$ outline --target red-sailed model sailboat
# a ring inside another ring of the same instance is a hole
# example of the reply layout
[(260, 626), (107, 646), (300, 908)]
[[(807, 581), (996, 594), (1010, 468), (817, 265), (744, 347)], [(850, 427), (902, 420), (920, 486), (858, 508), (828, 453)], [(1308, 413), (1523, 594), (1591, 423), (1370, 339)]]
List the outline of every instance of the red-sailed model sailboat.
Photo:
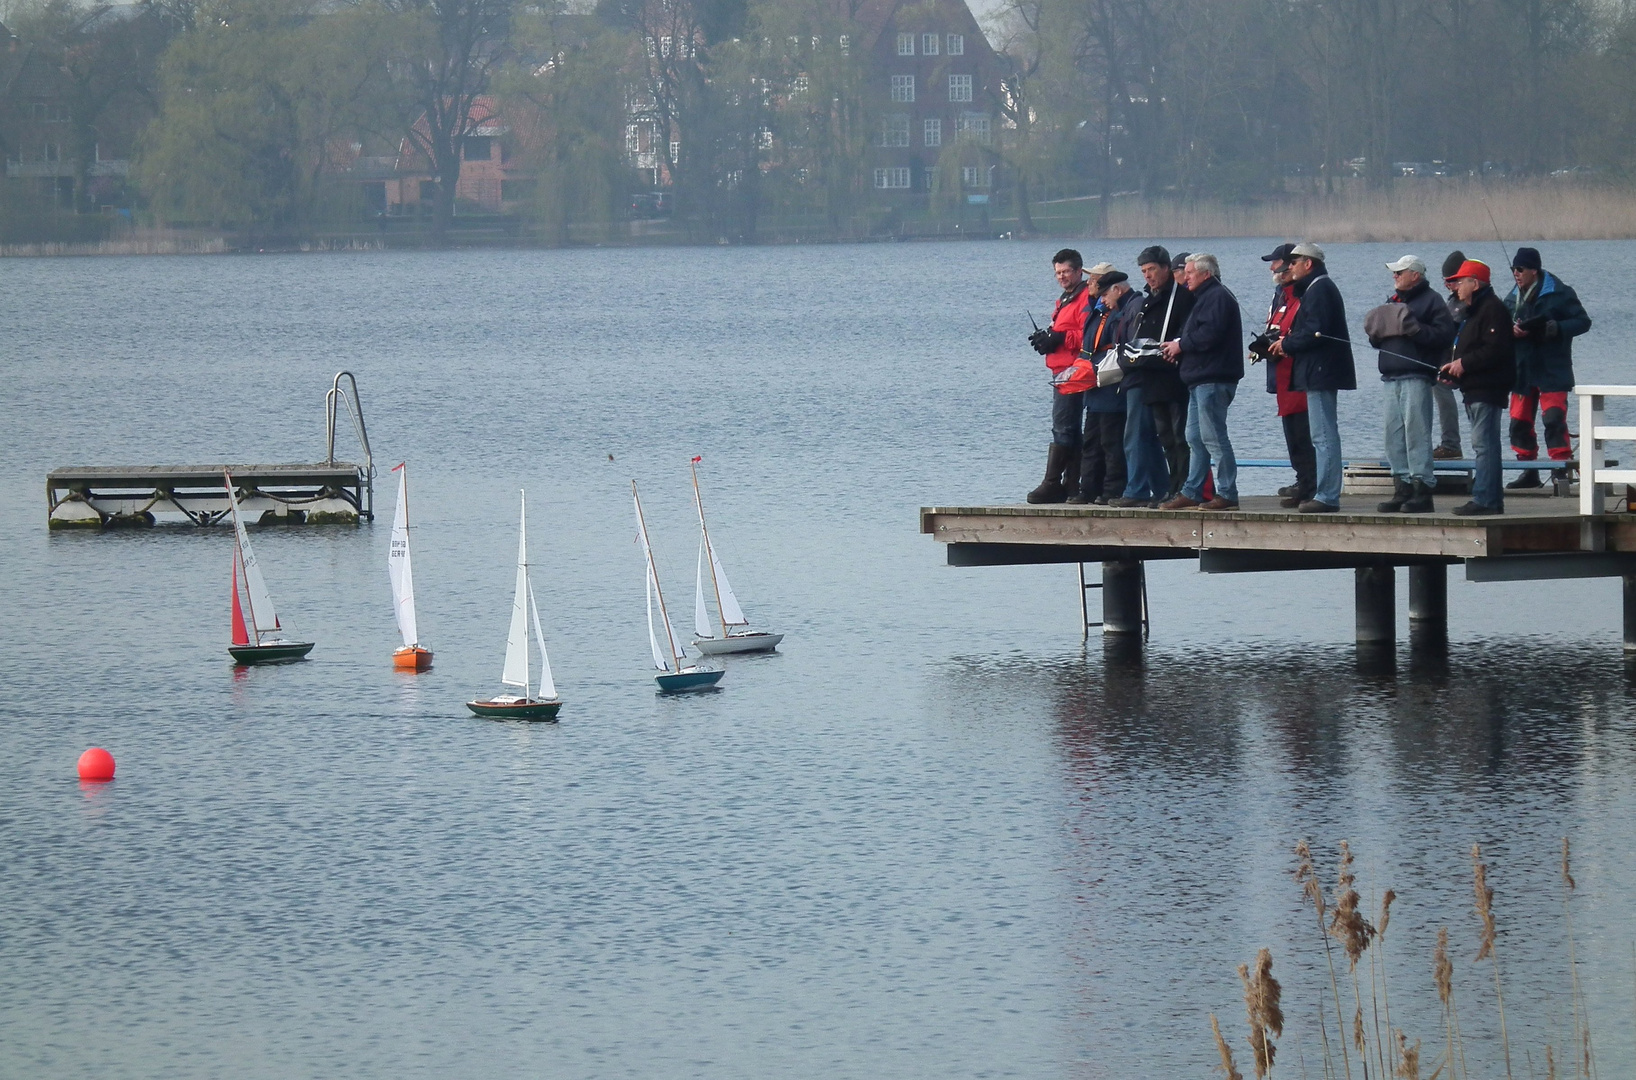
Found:
[[(230, 474), (224, 470), (224, 478), (235, 531), (234, 571), (232, 597), (232, 643), (228, 650), (236, 662), (243, 665), (295, 660), (305, 657), (314, 647), (314, 642), (297, 642), (275, 635), (282, 630), (270, 594), (262, 577), (242, 519)], [(242, 573), (251, 616), (248, 625), (240, 601), (239, 583)]]

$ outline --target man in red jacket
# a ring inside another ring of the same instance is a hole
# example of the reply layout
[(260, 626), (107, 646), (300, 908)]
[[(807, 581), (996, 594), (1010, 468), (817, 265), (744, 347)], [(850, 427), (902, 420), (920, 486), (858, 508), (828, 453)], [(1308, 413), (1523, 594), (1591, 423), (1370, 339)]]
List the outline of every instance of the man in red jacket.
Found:
[[(1074, 363), (1081, 348), (1091, 295), (1084, 277), (1082, 256), (1075, 249), (1062, 249), (1052, 258), (1055, 276), (1062, 293), (1056, 301), (1050, 328), (1036, 330), (1029, 340), (1031, 346), (1044, 357), (1051, 374), (1055, 376)], [(1083, 394), (1062, 394), (1052, 387), (1052, 435), (1044, 481), (1026, 496), (1028, 503), (1060, 503), (1079, 489)]]

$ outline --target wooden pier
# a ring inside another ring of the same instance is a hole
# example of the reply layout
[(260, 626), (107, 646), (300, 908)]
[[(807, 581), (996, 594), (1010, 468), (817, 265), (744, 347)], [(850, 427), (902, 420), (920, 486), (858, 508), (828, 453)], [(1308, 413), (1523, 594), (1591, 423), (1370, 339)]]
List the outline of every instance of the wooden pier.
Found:
[(1578, 502), (1567, 498), (1508, 494), (1506, 515), (1465, 518), (1448, 513), (1460, 500), (1445, 497), (1434, 514), (1383, 514), (1373, 511), (1379, 496), (1344, 496), (1340, 514), (1299, 514), (1281, 507), (1276, 496), (1243, 498), (1237, 512), (1170, 511), (1062, 505), (941, 506), (921, 509), (921, 531), (946, 546), (949, 565), (978, 566), (1056, 563), (1102, 563), (1103, 632), (1111, 634), (1141, 634), (1145, 615), (1143, 563), (1152, 560), (1192, 559), (1205, 574), (1351, 568), (1356, 574), (1356, 630), (1359, 643), (1387, 643), (1395, 639), (1395, 569), (1408, 567), (1410, 620), (1418, 629), (1447, 631), (1447, 567), (1463, 564), (1468, 581), (1504, 581), (1585, 577), (1623, 578), (1625, 648), (1636, 651), (1636, 513), (1580, 514)]

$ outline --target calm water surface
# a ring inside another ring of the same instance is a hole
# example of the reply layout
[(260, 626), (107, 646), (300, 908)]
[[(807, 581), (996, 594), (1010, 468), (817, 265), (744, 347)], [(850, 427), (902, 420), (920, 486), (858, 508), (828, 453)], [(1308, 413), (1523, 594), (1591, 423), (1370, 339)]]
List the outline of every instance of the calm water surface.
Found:
[[(1451, 647), (1441, 658), (1401, 645), (1393, 664), (1356, 655), (1347, 572), (1211, 577), (1163, 563), (1150, 568), (1154, 636), (1145, 656), (1082, 646), (1070, 567), (953, 570), (916, 525), (921, 504), (1015, 500), (1036, 482), (1048, 435), (1046, 386), (1023, 309), (1049, 310), (1051, 244), (1007, 244), (0, 262), (5, 377), (0, 396), (0, 1077), (1207, 1076), (1215, 1010), (1248, 1069), (1236, 966), (1270, 945), (1289, 1015), (1280, 1072), (1323, 1075), (1316, 1003), (1329, 982), (1320, 939), (1288, 873), (1293, 842), (1311, 837), (1331, 880), (1336, 843), (1353, 842), (1367, 907), (1389, 886), (1399, 893), (1386, 945), (1393, 1019), (1434, 1058), (1443, 1042), (1429, 965), (1436, 928), (1449, 925), (1472, 1075), (1500, 1075), (1492, 974), (1476, 955), (1468, 846), (1490, 854), (1515, 1075), (1572, 1032), (1557, 845), (1568, 834), (1577, 847), (1573, 924), (1604, 1077), (1633, 1069), (1636, 735), (1613, 581), (1451, 586)], [(323, 455), (322, 391), (339, 368), (357, 372), (383, 482), (374, 526), (261, 532), (257, 550), (288, 627), (319, 642), (307, 664), (234, 673), (226, 656), (231, 539), (225, 530), (48, 535), (42, 475), (66, 464), (313, 460)], [(640, 481), (668, 592), (684, 624), (696, 543), (685, 462), (698, 452), (716, 541), (753, 620), (790, 635), (778, 655), (732, 660), (719, 694), (657, 698), (650, 676), (628, 481)], [(480, 722), (461, 703), (498, 689), (522, 486), (548, 642), (566, 708), (554, 727)], [(1552, 244), (1545, 260), (1579, 289), (1597, 324), (1577, 349), (1582, 380), (1629, 382), (1631, 244)], [(396, 674), (385, 558), (391, 494), (384, 467), (409, 460), (421, 626), (437, 665), (418, 677)], [(1387, 288), (1393, 247), (1348, 246), (1330, 259), (1356, 322)], [(1231, 416), (1244, 455), (1281, 454), (1278, 426), (1255, 369)], [(1260, 241), (1212, 242), (1252, 319), (1267, 293)], [(1379, 448), (1378, 382), (1342, 400), (1348, 449)], [(72, 764), (93, 743), (119, 758), (113, 785), (80, 787)], [(1086, 250), (1128, 268), (1139, 241)]]

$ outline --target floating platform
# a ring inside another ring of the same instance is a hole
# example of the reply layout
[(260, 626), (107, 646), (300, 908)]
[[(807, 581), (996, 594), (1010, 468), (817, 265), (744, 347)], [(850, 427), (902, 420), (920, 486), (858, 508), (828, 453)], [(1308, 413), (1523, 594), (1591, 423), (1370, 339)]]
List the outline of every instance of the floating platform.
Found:
[(1192, 559), (1205, 574), (1351, 568), (1357, 575), (1357, 636), (1361, 644), (1395, 639), (1395, 568), (1409, 567), (1411, 623), (1447, 627), (1446, 568), (1462, 563), (1468, 581), (1505, 581), (1581, 577), (1621, 577), (1624, 582), (1625, 647), (1636, 650), (1636, 513), (1580, 514), (1577, 502), (1566, 498), (1508, 493), (1506, 515), (1463, 517), (1449, 513), (1463, 499), (1441, 498), (1437, 514), (1382, 514), (1373, 510), (1379, 496), (1344, 496), (1339, 514), (1301, 514), (1282, 508), (1276, 496), (1243, 498), (1237, 512), (1170, 511), (1067, 505), (936, 506), (920, 510), (921, 532), (946, 545), (948, 563), (957, 567), (1057, 563), (1102, 563), (1103, 632), (1143, 634), (1146, 622), (1145, 561)]
[[(326, 457), (322, 464), (214, 464), (204, 465), (71, 467), (54, 470), (45, 478), (49, 529), (98, 529), (151, 526), (164, 522), (210, 526), (230, 516), (224, 472), (232, 475), (241, 511), (260, 524), (352, 524), (373, 520), (373, 462), (355, 378), (348, 370), (337, 373), (325, 395)], [(346, 406), (364, 459), (362, 465), (335, 460), (335, 439), (339, 408)]]
[(371, 484), (365, 468), (350, 462), (315, 464), (72, 467), (55, 470), (47, 475), (48, 524), (51, 529), (150, 526), (167, 520), (205, 526), (224, 520), (230, 509), (224, 484), (224, 469), (231, 474), (239, 495), (241, 510), (262, 524), (354, 524), (373, 517)]

